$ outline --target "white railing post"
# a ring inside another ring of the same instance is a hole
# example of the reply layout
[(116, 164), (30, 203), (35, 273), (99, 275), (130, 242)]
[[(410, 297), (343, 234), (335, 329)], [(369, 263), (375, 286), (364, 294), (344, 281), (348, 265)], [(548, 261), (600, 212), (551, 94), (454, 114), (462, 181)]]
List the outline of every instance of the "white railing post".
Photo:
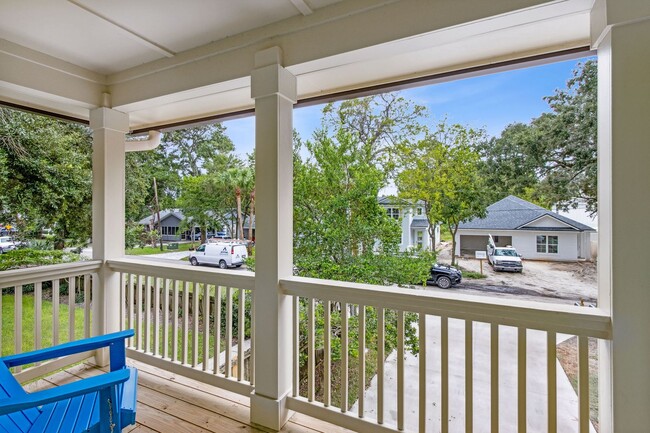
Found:
[(650, 211), (650, 202), (645, 199), (650, 178), (650, 149), (648, 145), (647, 120), (650, 113), (650, 81), (646, 78), (650, 67), (650, 3), (641, 1), (598, 0), (594, 4), (591, 16), (592, 46), (598, 50), (598, 189), (599, 245), (598, 264), (599, 306), (612, 314), (613, 340), (600, 343), (599, 366), (599, 407), (601, 433), (647, 431), (650, 420), (650, 372), (647, 367), (650, 363), (650, 341), (647, 337), (650, 323), (647, 307), (650, 303), (650, 292), (647, 288), (650, 272), (645, 255), (645, 247), (650, 241), (650, 232), (647, 228), (647, 216)]
[[(92, 165), (93, 177), (92, 194), (92, 236), (93, 258), (104, 262), (97, 275), (97, 281), (93, 285), (92, 334), (97, 335), (120, 330), (120, 274), (111, 270), (106, 264), (106, 260), (124, 256), (125, 223), (124, 219), (125, 203), (125, 135), (129, 129), (129, 120), (127, 114), (111, 109), (102, 107), (90, 111), (90, 126), (93, 131), (93, 146)], [(96, 362), (102, 366), (108, 363), (107, 352), (96, 353)]]
[(256, 357), (255, 374), (255, 391), (251, 396), (251, 423), (278, 431), (290, 416), (284, 401), (291, 389), (291, 334), (291, 299), (279, 292), (279, 279), (292, 275), (293, 257), (292, 253), (293, 243), (293, 175), (292, 112), (296, 97), (296, 77), (281, 66), (282, 51), (277, 46), (257, 53), (255, 57), (255, 67), (251, 76), (251, 93), (255, 101), (256, 133), (256, 209), (257, 214), (255, 304), (255, 352), (264, 355)]

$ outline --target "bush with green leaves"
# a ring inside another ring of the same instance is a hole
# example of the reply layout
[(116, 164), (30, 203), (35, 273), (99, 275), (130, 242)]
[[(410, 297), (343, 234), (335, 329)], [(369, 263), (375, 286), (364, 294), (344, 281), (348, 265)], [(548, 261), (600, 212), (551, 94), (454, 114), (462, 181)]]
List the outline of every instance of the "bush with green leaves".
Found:
[(80, 260), (80, 255), (73, 253), (60, 250), (40, 250), (29, 248), (25, 248), (6, 252), (0, 255), (0, 271), (25, 268), (48, 265), (75, 262)]

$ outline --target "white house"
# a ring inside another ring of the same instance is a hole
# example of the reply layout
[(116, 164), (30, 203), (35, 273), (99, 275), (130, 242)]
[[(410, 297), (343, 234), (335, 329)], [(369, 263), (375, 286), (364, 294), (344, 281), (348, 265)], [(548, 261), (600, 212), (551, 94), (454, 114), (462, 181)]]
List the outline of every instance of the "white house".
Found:
[(592, 259), (591, 250), (591, 235), (596, 230), (586, 225), (511, 195), (489, 206), (485, 218), (476, 218), (460, 224), (456, 237), (456, 254), (473, 255), (476, 250), (485, 250), (488, 238), (491, 234), (497, 246), (512, 245), (526, 259), (562, 261), (588, 260)]
[(582, 200), (578, 200), (576, 208), (570, 208), (566, 210), (556, 208), (552, 210), (560, 215), (571, 219), (590, 227), (595, 230), (590, 234), (591, 244), (591, 256), (593, 260), (597, 257), (598, 247), (598, 216), (590, 213), (587, 209), (586, 201)]
[(418, 201), (414, 204), (407, 201), (397, 199), (393, 197), (385, 197), (383, 196), (378, 199), (380, 205), (385, 208), (389, 216), (401, 222), (401, 234), (400, 251), (423, 248), (432, 251), (440, 241), (440, 230), (439, 225), (435, 226), (433, 239), (429, 232), (429, 224), (424, 209), (424, 202)]

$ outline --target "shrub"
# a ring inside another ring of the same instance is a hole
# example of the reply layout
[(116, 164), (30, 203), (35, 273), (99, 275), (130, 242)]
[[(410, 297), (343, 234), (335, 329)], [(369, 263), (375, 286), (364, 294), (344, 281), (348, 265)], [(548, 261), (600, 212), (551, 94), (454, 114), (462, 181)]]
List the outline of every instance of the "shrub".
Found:
[(75, 262), (80, 260), (80, 255), (73, 253), (60, 250), (41, 250), (30, 248), (18, 249), (0, 254), (0, 271), (25, 268), (48, 265), (63, 263)]

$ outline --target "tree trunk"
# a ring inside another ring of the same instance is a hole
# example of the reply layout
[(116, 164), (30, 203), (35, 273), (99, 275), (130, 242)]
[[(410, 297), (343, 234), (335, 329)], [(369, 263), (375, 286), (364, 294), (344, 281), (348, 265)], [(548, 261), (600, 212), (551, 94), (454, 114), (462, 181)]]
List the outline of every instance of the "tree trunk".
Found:
[(254, 188), (251, 192), (250, 197), (251, 201), (250, 202), (250, 213), (249, 217), (248, 238), (249, 242), (253, 242), (253, 227), (252, 229), (254, 219), (255, 217), (255, 190)]
[(237, 234), (236, 238), (239, 239), (243, 237), (243, 225), (242, 221), (241, 202), (241, 189), (237, 187), (236, 191), (237, 213)]
[(456, 256), (455, 252), (456, 248), (456, 237), (455, 237), (458, 226), (459, 225), (456, 225), (456, 229), (452, 231), (452, 227), (450, 224), (448, 227), (450, 232), (452, 235), (452, 241), (451, 262), (451, 266), (455, 266), (456, 264)]
[(154, 194), (155, 204), (158, 220), (158, 227), (159, 237), (160, 247), (160, 251), (163, 251), (163, 246), (162, 231), (160, 215), (160, 207), (158, 198), (157, 187), (156, 179), (154, 176), (153, 180)]

